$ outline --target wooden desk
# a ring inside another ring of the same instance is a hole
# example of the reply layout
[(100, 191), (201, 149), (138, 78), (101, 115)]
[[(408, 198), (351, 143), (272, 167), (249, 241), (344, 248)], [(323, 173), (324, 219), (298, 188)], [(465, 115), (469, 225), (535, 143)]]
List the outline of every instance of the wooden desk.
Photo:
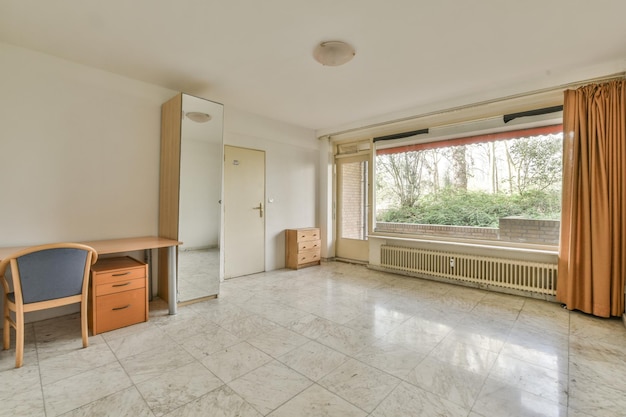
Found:
[[(92, 247), (97, 251), (99, 255), (103, 255), (137, 251), (146, 251), (148, 259), (148, 263), (151, 264), (151, 249), (167, 249), (168, 263), (167, 283), (166, 288), (160, 288), (159, 293), (168, 303), (169, 311), (170, 314), (176, 314), (177, 308), (176, 295), (176, 247), (182, 243), (176, 240), (153, 236), (145, 236), (147, 237), (127, 238), (79, 242)], [(0, 260), (19, 250), (26, 248), (28, 246), (21, 246), (19, 247), (10, 247), (0, 248)], [(159, 275), (165, 276), (162, 270)]]

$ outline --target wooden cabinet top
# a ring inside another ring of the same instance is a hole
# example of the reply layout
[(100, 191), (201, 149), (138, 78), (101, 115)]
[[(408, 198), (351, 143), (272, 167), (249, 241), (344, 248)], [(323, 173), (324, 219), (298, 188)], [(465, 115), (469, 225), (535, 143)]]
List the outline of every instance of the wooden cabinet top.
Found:
[(145, 267), (145, 264), (141, 262), (130, 257), (115, 257), (111, 258), (101, 258), (92, 266), (91, 270), (95, 272), (101, 272), (115, 270), (120, 269), (137, 268), (141, 268)]

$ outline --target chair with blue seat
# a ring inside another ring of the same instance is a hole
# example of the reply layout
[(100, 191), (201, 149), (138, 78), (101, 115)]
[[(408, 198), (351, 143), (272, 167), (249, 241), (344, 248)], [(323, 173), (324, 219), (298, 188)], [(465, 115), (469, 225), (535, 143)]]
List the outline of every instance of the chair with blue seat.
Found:
[[(56, 243), (36, 246), (24, 249), (12, 254), (0, 262), (0, 275), (4, 292), (3, 349), (10, 349), (10, 327), (16, 330), (16, 369), (23, 365), (24, 338), (24, 313), (47, 309), (76, 303), (80, 303), (81, 326), (83, 347), (88, 347), (87, 305), (90, 269), (98, 257), (97, 252), (91, 247), (75, 243)], [(14, 318), (10, 317), (13, 312)]]

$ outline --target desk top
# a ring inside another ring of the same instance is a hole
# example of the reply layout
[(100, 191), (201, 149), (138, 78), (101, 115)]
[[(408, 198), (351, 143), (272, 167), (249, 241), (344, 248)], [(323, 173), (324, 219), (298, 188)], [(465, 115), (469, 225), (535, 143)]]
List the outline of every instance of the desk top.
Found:
[[(181, 245), (183, 243), (176, 240), (153, 236), (144, 236), (146, 237), (127, 238), (103, 240), (94, 241), (78, 242), (92, 247), (97, 251), (99, 255), (136, 251), (150, 249), (162, 248)], [(0, 260), (20, 250), (29, 246), (21, 246), (19, 247), (10, 247), (0, 248)]]

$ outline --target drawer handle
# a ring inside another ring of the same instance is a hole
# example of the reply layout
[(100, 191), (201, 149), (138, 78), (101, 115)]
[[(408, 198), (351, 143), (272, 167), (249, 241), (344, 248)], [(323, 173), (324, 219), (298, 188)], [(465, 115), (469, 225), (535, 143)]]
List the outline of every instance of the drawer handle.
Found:
[(119, 284), (113, 284), (112, 287), (121, 287), (125, 286), (130, 285), (131, 282), (125, 282), (127, 283)]
[(123, 273), (113, 274), (112, 276), (116, 277), (120, 276), (124, 276), (130, 274), (130, 271), (127, 271)]
[(114, 311), (121, 310), (129, 308), (131, 305), (129, 304), (128, 305), (121, 307), (117, 307), (111, 309)]

